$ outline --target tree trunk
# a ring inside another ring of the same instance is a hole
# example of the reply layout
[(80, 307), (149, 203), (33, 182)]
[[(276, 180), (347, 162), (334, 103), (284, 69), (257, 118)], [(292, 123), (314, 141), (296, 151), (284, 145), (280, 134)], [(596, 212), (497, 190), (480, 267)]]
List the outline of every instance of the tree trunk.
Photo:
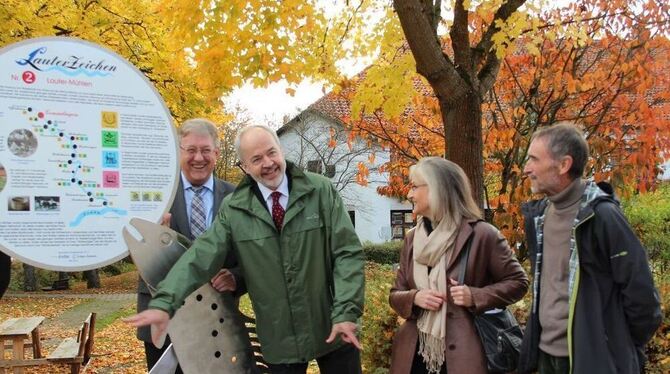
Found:
[(23, 263), (24, 281), (24, 288), (23, 286), (24, 291), (28, 292), (37, 291), (37, 282), (35, 270), (33, 266)]
[(460, 97), (455, 105), (451, 105), (440, 98), (440, 104), (446, 137), (446, 152), (445, 157), (462, 167), (471, 184), (473, 196), (476, 203), (484, 209), (483, 200), (484, 185), (483, 176), (483, 160), (481, 156), (483, 151), (482, 132), (481, 120), (482, 121), (481, 99), (478, 94), (471, 92)]
[(417, 72), (428, 80), (440, 104), (446, 142), (446, 152), (445, 157), (462, 167), (470, 181), (476, 203), (483, 208), (483, 179), (481, 109), (480, 83), (476, 72), (467, 70), (476, 65), (470, 58), (467, 28), (467, 13), (460, 13), (460, 27), (454, 35), (458, 36), (458, 43), (453, 48), (462, 48), (456, 54), (461, 64), (455, 64), (443, 51), (440, 40), (434, 28), (435, 7), (426, 7), (426, 3), (419, 1), (395, 0), (394, 5), (401, 23), (402, 28), (417, 65)]
[(97, 288), (101, 288), (101, 286), (99, 274), (98, 269), (93, 269), (95, 270), (83, 271), (84, 277), (87, 281), (87, 288), (90, 289)]
[(66, 287), (63, 289), (70, 289), (69, 287), (69, 283), (66, 282), (69, 281), (69, 277), (68, 273), (64, 272), (58, 272), (58, 280), (60, 281), (64, 281), (63, 283)]
[(440, 103), (446, 141), (446, 152), (445, 157), (461, 166), (470, 180), (475, 201), (484, 209), (483, 147), (482, 136), (482, 98), (493, 86), (500, 68), (500, 61), (494, 48), (493, 37), (501, 30), (498, 21), (506, 21), (526, 0), (506, 0), (494, 13), (494, 17), (486, 28), (476, 45), (471, 45), (471, 32), (469, 22), (469, 11), (463, 0), (456, 1), (453, 7), (453, 20), (449, 33), (453, 55), (453, 60), (446, 51), (437, 32), (437, 21), (440, 17), (440, 10), (441, 1), (403, 0), (394, 0), (393, 4), (399, 18), (406, 39), (416, 62), (417, 72), (428, 81)]

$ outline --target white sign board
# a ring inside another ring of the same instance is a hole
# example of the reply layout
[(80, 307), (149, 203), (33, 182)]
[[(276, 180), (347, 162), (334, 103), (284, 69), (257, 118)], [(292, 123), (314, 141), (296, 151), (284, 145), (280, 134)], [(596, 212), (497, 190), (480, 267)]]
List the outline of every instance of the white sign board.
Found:
[(0, 217), (0, 250), (29, 264), (50, 270), (75, 271), (94, 269), (121, 259), (128, 253), (121, 231), (132, 217), (140, 217), (157, 223), (170, 206), (179, 180), (175, 131), (168, 111), (159, 94), (143, 74), (117, 54), (92, 43), (70, 38), (37, 38), (13, 44), (0, 50)]

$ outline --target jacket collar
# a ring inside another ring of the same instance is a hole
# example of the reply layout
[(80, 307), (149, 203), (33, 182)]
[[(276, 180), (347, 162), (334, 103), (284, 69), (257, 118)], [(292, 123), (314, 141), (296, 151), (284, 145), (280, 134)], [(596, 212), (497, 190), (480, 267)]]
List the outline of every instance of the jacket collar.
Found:
[(541, 215), (544, 211), (549, 200), (545, 197), (545, 198), (528, 201), (527, 203), (522, 204), (521, 210), (523, 215), (526, 219), (534, 217)]
[(476, 219), (464, 219), (461, 223), (457, 237), (455, 242), (454, 249), (447, 265), (447, 270), (448, 272), (451, 268), (457, 261), (462, 251), (465, 250), (464, 246), (470, 236), (474, 231), (474, 225), (480, 220)]
[[(619, 204), (611, 192), (611, 188), (608, 183), (602, 182), (596, 183), (592, 181), (588, 181), (582, 197), (580, 209), (577, 216), (580, 221), (588, 217), (592, 214), (594, 207), (599, 203), (603, 201), (610, 201), (616, 204)], [(546, 197), (544, 198), (530, 201), (522, 205), (522, 213), (526, 219), (543, 215), (548, 201)]]
[(599, 185), (592, 181), (588, 181), (582, 197), (581, 207), (577, 215), (578, 222), (581, 222), (587, 219), (593, 215), (594, 209), (597, 204), (603, 201), (610, 201), (618, 205), (618, 203), (611, 194), (610, 194), (602, 190)]

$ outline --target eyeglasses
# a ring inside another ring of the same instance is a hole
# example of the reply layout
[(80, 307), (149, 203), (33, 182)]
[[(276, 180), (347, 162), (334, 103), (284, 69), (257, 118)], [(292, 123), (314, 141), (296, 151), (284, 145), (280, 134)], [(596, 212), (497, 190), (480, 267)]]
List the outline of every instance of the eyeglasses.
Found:
[(410, 189), (413, 193), (414, 192), (419, 188), (425, 186), (427, 186), (427, 184), (410, 184)]
[(202, 148), (198, 149), (197, 147), (184, 147), (180, 145), (180, 149), (181, 149), (187, 153), (190, 157), (195, 157), (199, 152), (202, 156), (202, 157), (206, 158), (212, 155), (213, 151), (211, 148)]

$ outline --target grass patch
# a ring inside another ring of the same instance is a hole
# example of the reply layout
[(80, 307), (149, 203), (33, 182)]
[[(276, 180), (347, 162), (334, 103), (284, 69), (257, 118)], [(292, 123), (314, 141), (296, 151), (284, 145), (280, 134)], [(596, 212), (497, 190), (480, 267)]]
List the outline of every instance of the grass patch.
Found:
[(102, 330), (104, 329), (119, 319), (128, 317), (134, 315), (136, 312), (135, 305), (130, 305), (126, 307), (106, 315), (96, 320), (96, 330)]

